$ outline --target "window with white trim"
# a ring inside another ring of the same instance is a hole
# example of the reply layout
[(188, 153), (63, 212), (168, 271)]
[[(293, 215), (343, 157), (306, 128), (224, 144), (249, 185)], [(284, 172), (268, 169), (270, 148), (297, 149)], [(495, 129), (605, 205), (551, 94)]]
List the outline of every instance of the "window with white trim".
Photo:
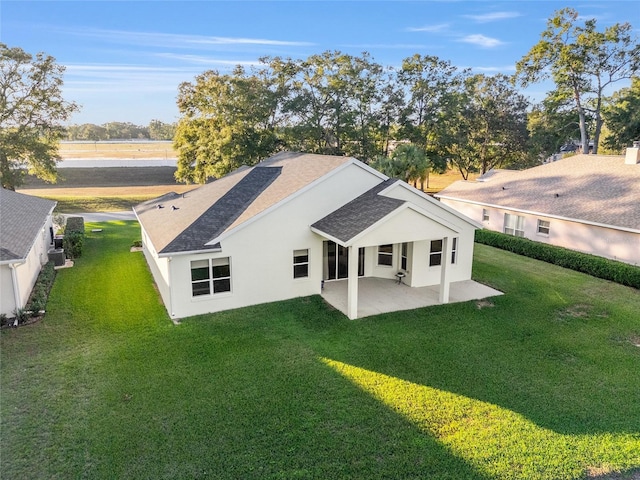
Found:
[(539, 235), (548, 236), (550, 231), (550, 222), (544, 220), (538, 219), (537, 224), (537, 232)]
[(229, 257), (191, 261), (191, 271), (192, 297), (222, 293), (231, 291), (231, 278)]
[(429, 266), (437, 266), (441, 265), (442, 261), (442, 257), (443, 241), (442, 239), (438, 240), (432, 240), (430, 244), (429, 262)]
[(488, 209), (483, 209), (482, 212), (482, 221), (485, 222), (489, 222), (490, 218), (489, 211)]
[(504, 220), (504, 233), (520, 237), (524, 237), (524, 217), (516, 215), (505, 213)]
[(401, 252), (401, 269), (406, 271), (407, 270), (408, 258), (408, 244), (409, 243), (406, 242), (402, 243)]
[(456, 264), (457, 260), (458, 239), (458, 238), (459, 237), (454, 237), (452, 240), (452, 248), (451, 261), (451, 265)]
[(383, 266), (392, 266), (393, 262), (393, 244), (386, 244), (384, 245), (378, 245), (378, 265)]
[(300, 249), (298, 250), (294, 250), (293, 255), (293, 278), (299, 278), (308, 277), (309, 259), (309, 249)]

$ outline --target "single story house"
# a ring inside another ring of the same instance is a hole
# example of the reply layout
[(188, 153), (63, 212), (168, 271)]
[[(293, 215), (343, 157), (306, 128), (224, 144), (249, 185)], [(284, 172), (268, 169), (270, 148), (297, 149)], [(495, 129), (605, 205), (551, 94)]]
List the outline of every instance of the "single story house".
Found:
[(141, 228), (143, 251), (170, 317), (178, 318), (321, 293), (325, 282), (346, 279), (348, 286), (348, 317), (358, 317), (358, 278), (369, 277), (389, 279), (390, 286), (397, 280), (410, 287), (438, 285), (441, 304), (448, 302), (450, 282), (469, 280), (471, 276), (475, 229), (480, 225), (401, 181), (390, 178), (351, 157), (282, 152), (251, 167), (242, 167), (223, 177), (184, 194), (171, 193), (133, 207)]
[(0, 188), (0, 313), (12, 317), (15, 310), (25, 307), (42, 266), (48, 261), (48, 252), (54, 245), (54, 236), (52, 214), (56, 202)]
[(640, 148), (628, 148), (625, 156), (577, 155), (521, 171), (493, 170), (474, 181), (457, 181), (435, 195), (444, 204), (481, 223), (485, 228), (612, 259), (640, 266)]

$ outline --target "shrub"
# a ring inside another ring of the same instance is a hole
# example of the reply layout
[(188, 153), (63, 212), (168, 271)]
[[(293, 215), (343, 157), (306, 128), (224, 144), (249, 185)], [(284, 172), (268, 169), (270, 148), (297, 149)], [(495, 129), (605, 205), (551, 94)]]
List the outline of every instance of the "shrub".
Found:
[(132, 243), (132, 247), (138, 247), (136, 248), (142, 247), (142, 242), (141, 240), (137, 240)]
[(84, 221), (83, 217), (74, 216), (72, 217), (68, 217), (66, 222), (65, 233), (74, 232), (78, 232), (84, 234), (85, 229), (84, 225)]
[(65, 233), (63, 241), (63, 246), (67, 257), (73, 259), (81, 256), (84, 244), (84, 221), (83, 217), (68, 217), (66, 222)]
[(616, 261), (547, 244), (488, 230), (476, 230), (475, 242), (491, 246), (567, 268), (624, 285), (640, 289), (640, 267)]
[(44, 265), (40, 272), (35, 284), (29, 300), (27, 304), (27, 309), (31, 311), (33, 316), (37, 316), (41, 310), (45, 309), (49, 293), (55, 279), (56, 273), (54, 266), (54, 262), (51, 261)]
[(29, 317), (27, 310), (20, 308), (13, 310), (14, 316), (14, 318), (18, 321), (18, 325), (26, 323), (28, 321)]
[(63, 241), (63, 248), (66, 254), (67, 258), (73, 259), (81, 256), (83, 250), (84, 242), (84, 234), (77, 232), (73, 232), (69, 233), (65, 233)]

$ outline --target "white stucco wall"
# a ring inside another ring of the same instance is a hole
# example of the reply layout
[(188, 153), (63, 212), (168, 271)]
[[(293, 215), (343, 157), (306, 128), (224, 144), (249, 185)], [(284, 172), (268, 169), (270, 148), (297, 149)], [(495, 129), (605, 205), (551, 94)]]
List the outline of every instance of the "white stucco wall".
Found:
[(11, 275), (11, 270), (9, 265), (0, 265), (0, 314), (4, 314), (9, 317), (13, 316), (11, 312), (16, 308), (14, 296), (14, 290)]
[[(441, 201), (447, 204), (476, 221), (481, 222), (486, 229), (503, 232), (504, 228), (504, 214), (508, 213), (525, 217), (524, 233), (525, 237), (533, 240), (604, 257), (640, 266), (640, 233), (630, 232), (565, 220), (516, 212), (505, 209), (501, 209), (445, 199)], [(550, 221), (550, 231), (548, 236), (537, 233), (538, 219)], [(482, 222), (483, 208), (489, 211), (489, 220)]]
[(52, 217), (49, 215), (43, 227), (32, 241), (32, 246), (24, 261), (15, 262), (16, 276), (18, 289), (19, 303), (17, 306), (14, 297), (15, 287), (10, 266), (5, 264), (0, 267), (0, 312), (11, 317), (16, 308), (24, 308), (30, 295), (39, 273), (42, 267), (48, 260), (48, 251), (52, 246), (50, 232), (49, 228), (52, 226)]
[[(255, 218), (252, 222), (221, 241), (222, 252), (173, 256), (169, 264), (172, 289), (170, 311), (168, 301), (164, 301), (173, 319), (199, 314), (224, 310), (320, 293), (322, 277), (323, 238), (311, 231), (310, 225), (380, 182), (380, 178), (356, 165), (351, 164), (335, 174), (324, 178), (309, 189), (265, 215)], [(206, 258), (219, 258), (230, 257), (232, 292), (192, 297), (190, 261)], [(309, 277), (293, 279), (293, 251), (299, 249), (309, 249)]]

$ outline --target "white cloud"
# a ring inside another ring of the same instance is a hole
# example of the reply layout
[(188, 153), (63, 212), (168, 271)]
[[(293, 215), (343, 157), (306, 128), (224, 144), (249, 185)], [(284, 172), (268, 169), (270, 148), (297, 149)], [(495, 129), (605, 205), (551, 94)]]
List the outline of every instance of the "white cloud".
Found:
[(447, 31), (450, 27), (450, 23), (441, 23), (443, 24), (429, 25), (421, 27), (409, 27), (405, 30), (412, 32), (420, 32), (437, 33)]
[(480, 72), (491, 73), (496, 73), (513, 72), (517, 71), (515, 65), (508, 65), (504, 66), (473, 66), (469, 67), (471, 70)]
[(198, 64), (231, 66), (234, 67), (238, 65), (253, 66), (261, 65), (259, 61), (235, 60), (224, 60), (205, 56), (184, 54), (184, 55), (169, 53), (160, 53), (153, 55), (156, 57), (174, 60), (178, 60), (194, 64)]
[(471, 34), (473, 35), (468, 35), (461, 38), (458, 41), (475, 45), (485, 48), (493, 48), (504, 44), (504, 42), (494, 38), (488, 37), (484, 35), (480, 34)]
[(288, 47), (307, 46), (313, 46), (313, 43), (298, 41), (290, 41), (269, 39), (238, 37), (226, 37), (180, 34), (149, 32), (142, 32), (84, 28), (69, 30), (55, 28), (55, 30), (79, 36), (102, 39), (112, 43), (122, 43), (143, 46), (184, 48), (203, 47), (238, 46), (255, 45)]
[(521, 16), (521, 14), (517, 12), (506, 12), (493, 12), (485, 14), (475, 15), (462, 15), (465, 17), (473, 20), (479, 23), (484, 23), (514, 18)]

